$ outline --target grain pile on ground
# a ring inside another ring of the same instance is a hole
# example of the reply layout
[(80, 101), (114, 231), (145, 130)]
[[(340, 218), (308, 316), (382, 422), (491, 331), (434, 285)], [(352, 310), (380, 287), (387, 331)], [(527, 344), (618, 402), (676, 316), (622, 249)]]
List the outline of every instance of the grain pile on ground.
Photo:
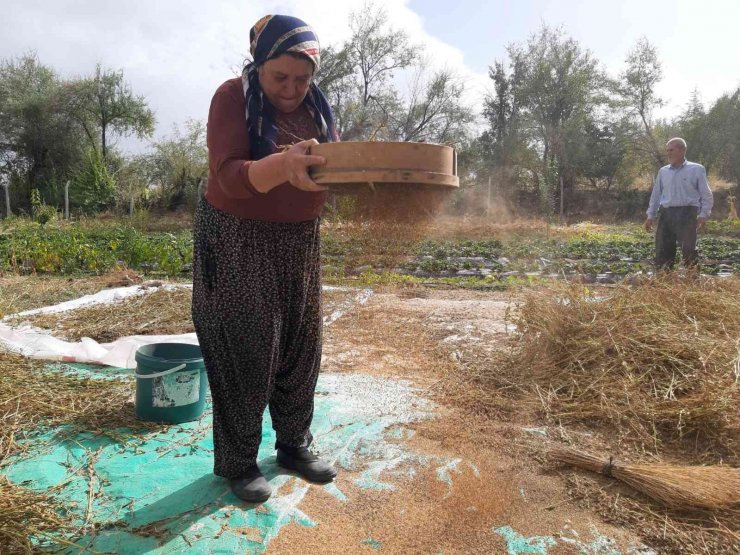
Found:
[(163, 335), (189, 333), (194, 331), (191, 316), (191, 305), (192, 291), (188, 288), (176, 288), (174, 289), (159, 289), (148, 294), (130, 297), (112, 305), (95, 305), (61, 313), (38, 314), (26, 319), (32, 325), (51, 330), (58, 337), (76, 341), (86, 336), (100, 342), (109, 342), (122, 337), (133, 335)]
[(625, 439), (635, 440), (648, 450), (680, 450), (686, 463), (740, 462), (740, 344), (740, 278), (716, 279), (668, 277), (651, 279), (638, 287), (622, 286), (598, 293), (578, 285), (567, 285), (526, 293), (515, 320), (518, 330), (510, 350), (487, 367), (476, 367), (477, 375), (472, 377), (491, 400), (499, 387), (504, 387), (526, 400), (537, 403), (551, 421), (607, 427)]

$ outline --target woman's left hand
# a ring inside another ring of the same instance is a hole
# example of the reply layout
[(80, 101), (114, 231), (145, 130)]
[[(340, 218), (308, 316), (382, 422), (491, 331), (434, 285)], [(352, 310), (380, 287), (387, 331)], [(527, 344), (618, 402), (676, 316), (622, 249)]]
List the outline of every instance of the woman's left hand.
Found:
[(310, 166), (323, 165), (327, 162), (324, 157), (307, 154), (312, 146), (320, 143), (315, 139), (310, 139), (295, 144), (283, 153), (284, 161), (284, 165), (287, 175), (287, 180), (295, 187), (301, 190), (312, 192), (319, 192), (327, 190), (327, 187), (314, 182), (309, 175), (308, 170)]

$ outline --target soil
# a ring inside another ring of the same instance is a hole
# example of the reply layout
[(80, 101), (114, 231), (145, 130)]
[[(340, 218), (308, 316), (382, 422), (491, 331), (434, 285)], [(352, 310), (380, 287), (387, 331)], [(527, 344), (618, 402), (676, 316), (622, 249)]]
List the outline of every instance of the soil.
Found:
[(523, 536), (552, 536), (574, 541), (560, 541), (546, 553), (579, 553), (575, 539), (588, 545), (610, 537), (616, 542), (611, 546), (623, 552), (628, 547), (642, 544), (632, 532), (604, 523), (596, 514), (580, 508), (569, 499), (563, 479), (543, 464), (543, 453), (550, 431), (538, 428), (529, 410), (506, 422), (477, 417), (445, 400), (438, 386), (458, 357), (475, 350), (495, 349), (507, 333), (506, 314), (512, 300), (508, 294), (452, 290), (445, 291), (419, 289), (375, 294), (365, 306), (354, 309), (325, 330), (323, 371), (358, 372), (409, 380), (439, 404), (438, 418), (413, 424), (415, 435), (404, 443), (415, 453), (462, 461), (452, 475), (452, 486), (439, 479), (433, 468), (418, 467), (409, 478), (382, 478), (396, 486), (395, 492), (360, 489), (354, 485), (355, 473), (341, 472), (336, 483), (349, 501), (340, 501), (317, 487), (310, 488), (301, 509), (319, 524), (313, 529), (291, 523), (269, 546), (269, 553), (321, 552), (329, 553), (507, 553), (506, 540), (494, 529), (507, 526)]

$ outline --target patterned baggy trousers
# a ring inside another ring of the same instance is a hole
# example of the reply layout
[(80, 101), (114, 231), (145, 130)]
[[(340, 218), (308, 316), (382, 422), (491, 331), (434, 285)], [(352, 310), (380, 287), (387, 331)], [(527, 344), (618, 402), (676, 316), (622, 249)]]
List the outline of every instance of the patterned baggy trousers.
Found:
[(242, 219), (214, 208), (202, 198), (196, 214), (194, 239), (193, 290), (192, 316), (209, 380), (213, 409), (214, 473), (227, 478), (237, 478), (255, 464), (262, 435), (262, 417), (268, 405), (278, 446), (297, 447), (309, 445), (312, 438), (309, 430), (313, 415), (315, 389), (320, 365), (322, 332), (319, 220), (288, 223)]

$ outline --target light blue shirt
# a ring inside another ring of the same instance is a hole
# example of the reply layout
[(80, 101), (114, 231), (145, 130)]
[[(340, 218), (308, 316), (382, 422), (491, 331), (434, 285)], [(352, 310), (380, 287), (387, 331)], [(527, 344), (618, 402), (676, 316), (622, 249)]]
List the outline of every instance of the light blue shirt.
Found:
[(700, 164), (691, 162), (685, 160), (680, 166), (676, 167), (669, 164), (660, 169), (655, 180), (647, 212), (648, 218), (655, 219), (660, 207), (696, 206), (699, 210), (698, 217), (708, 219), (713, 205), (713, 196), (708, 184), (705, 167)]

